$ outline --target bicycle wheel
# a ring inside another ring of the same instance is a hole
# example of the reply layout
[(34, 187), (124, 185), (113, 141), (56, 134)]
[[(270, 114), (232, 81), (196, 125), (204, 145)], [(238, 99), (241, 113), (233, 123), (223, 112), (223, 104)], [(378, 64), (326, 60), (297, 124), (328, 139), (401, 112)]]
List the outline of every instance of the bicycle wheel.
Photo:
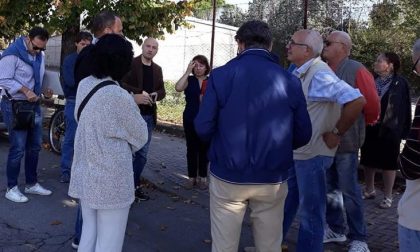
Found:
[(61, 154), (61, 150), (62, 142), (64, 141), (65, 125), (64, 114), (64, 110), (62, 109), (57, 109), (57, 110), (53, 115), (51, 118), (49, 126), (49, 141), (52, 151), (56, 153)]

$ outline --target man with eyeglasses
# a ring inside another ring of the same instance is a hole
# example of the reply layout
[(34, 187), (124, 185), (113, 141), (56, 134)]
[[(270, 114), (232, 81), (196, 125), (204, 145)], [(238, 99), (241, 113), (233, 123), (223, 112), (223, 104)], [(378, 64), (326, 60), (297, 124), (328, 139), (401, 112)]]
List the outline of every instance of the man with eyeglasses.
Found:
[[(420, 202), (420, 176), (413, 176), (410, 180), (406, 179), (406, 189), (398, 204), (398, 234), (400, 251), (405, 252), (418, 251), (420, 244), (420, 220), (419, 216)], [(410, 169), (413, 173), (420, 174), (420, 98), (416, 104), (415, 115), (411, 127), (410, 132), (408, 136), (403, 150), (399, 157), (399, 165), (402, 171), (405, 168)], [(420, 77), (420, 39), (417, 39), (412, 49), (413, 72)]]
[(288, 60), (297, 65), (292, 73), (300, 79), (307, 103), (307, 108), (312, 122), (312, 137), (308, 144), (294, 151), (294, 167), (289, 170), (288, 188), (289, 192), (286, 199), (283, 227), (285, 235), (292, 223), (298, 209), (300, 224), (296, 251), (301, 252), (323, 252), (323, 239), (325, 219), (326, 197), (326, 185), (325, 176), (333, 161), (340, 140), (340, 136), (346, 132), (358, 117), (366, 101), (359, 91), (338, 78), (326, 63), (322, 61), (320, 56), (323, 48), (323, 41), (318, 31), (310, 30), (300, 30), (295, 32), (287, 46)]
[[(19, 203), (27, 202), (28, 198), (18, 189), (18, 180), (22, 158), (25, 156), (25, 193), (30, 194), (45, 195), (52, 195), (51, 191), (46, 189), (39, 184), (37, 180), (37, 171), (39, 152), (41, 150), (42, 136), (42, 123), (41, 110), (39, 101), (41, 94), (41, 87), (45, 71), (45, 59), (44, 52), (49, 36), (48, 31), (40, 27), (34, 27), (29, 32), (29, 36), (22, 36), (10, 45), (3, 53), (0, 62), (0, 86), (2, 90), (1, 110), (8, 129), (10, 144), (9, 152), (7, 162), (7, 188), (5, 196), (8, 200)], [(22, 104), (29, 109), (30, 119), (26, 121), (24, 127), (16, 127), (14, 109), (18, 104)]]
[(378, 120), (380, 113), (380, 100), (377, 93), (374, 79), (371, 73), (359, 62), (349, 58), (352, 46), (352, 42), (350, 37), (346, 32), (340, 31), (333, 31), (326, 38), (322, 55), (328, 64), (338, 77), (360, 91), (364, 97), (366, 101), (363, 112), (346, 133), (340, 136), (340, 143), (335, 156), (333, 164), (327, 171), (327, 204), (326, 219), (328, 225), (324, 234), (324, 243), (333, 242), (342, 242), (346, 240), (343, 207), (346, 213), (347, 223), (349, 228), (348, 237), (351, 240), (350, 245), (350, 252), (364, 252), (369, 251), (366, 241), (367, 237), (366, 232), (366, 225), (364, 221), (364, 214), (362, 194), (360, 186), (358, 182), (358, 153), (364, 141), (366, 124), (374, 124)]

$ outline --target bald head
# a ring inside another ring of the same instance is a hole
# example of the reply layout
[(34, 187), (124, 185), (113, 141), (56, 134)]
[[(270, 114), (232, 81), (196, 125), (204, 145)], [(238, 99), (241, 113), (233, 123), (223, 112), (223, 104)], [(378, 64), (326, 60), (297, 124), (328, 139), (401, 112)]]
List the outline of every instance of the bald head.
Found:
[(142, 45), (142, 55), (145, 60), (150, 61), (154, 58), (158, 51), (158, 43), (156, 39), (154, 38), (148, 37), (150, 38), (145, 39)]
[(322, 54), (323, 57), (331, 67), (340, 63), (344, 59), (350, 56), (352, 46), (352, 42), (350, 36), (346, 32), (340, 31), (332, 31), (327, 37), (325, 41), (325, 45)]
[(350, 53), (352, 46), (352, 42), (351, 38), (348, 33), (347, 33), (343, 31), (334, 31), (330, 33), (329, 38), (333, 38), (334, 40), (335, 41), (343, 43), (347, 50), (347, 55), (350, 55)]

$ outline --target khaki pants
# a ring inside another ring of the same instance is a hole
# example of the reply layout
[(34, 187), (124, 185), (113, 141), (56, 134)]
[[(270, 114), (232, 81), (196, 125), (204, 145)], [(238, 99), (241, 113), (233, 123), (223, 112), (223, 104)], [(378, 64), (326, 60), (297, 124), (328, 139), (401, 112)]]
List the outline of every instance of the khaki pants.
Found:
[(212, 252), (237, 252), (238, 250), (240, 236), (243, 218), (248, 204), (251, 210), (250, 216), (252, 224), (254, 239), (256, 248), (256, 252), (277, 252), (281, 251), (282, 235), (282, 226), (284, 211), (284, 204), (287, 193), (287, 183), (273, 185), (269, 184), (257, 185), (238, 185), (224, 182), (212, 176), (210, 182), (210, 209), (211, 223), (212, 245)]

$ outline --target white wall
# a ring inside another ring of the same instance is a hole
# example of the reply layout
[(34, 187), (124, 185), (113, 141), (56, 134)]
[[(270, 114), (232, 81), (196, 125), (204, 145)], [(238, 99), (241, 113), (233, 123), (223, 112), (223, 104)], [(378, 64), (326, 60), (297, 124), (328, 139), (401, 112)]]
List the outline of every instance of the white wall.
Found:
[[(162, 67), (164, 80), (168, 80), (175, 81), (179, 79), (185, 71), (189, 61), (197, 54), (201, 54), (205, 56), (210, 60), (211, 34), (212, 29), (211, 22), (193, 18), (186, 18), (191, 25), (191, 29), (185, 28), (180, 28), (173, 34), (165, 34), (165, 40), (159, 40), (159, 49), (158, 53), (154, 59), (155, 62)], [(237, 46), (234, 37), (238, 28), (216, 23), (215, 35), (214, 58), (214, 67), (223, 65), (232, 58), (236, 56)], [(49, 39), (46, 52), (46, 65), (50, 67), (58, 67), (60, 63), (61, 41), (61, 36), (57, 36)], [(135, 56), (141, 55), (141, 48), (136, 42), (132, 41)]]

